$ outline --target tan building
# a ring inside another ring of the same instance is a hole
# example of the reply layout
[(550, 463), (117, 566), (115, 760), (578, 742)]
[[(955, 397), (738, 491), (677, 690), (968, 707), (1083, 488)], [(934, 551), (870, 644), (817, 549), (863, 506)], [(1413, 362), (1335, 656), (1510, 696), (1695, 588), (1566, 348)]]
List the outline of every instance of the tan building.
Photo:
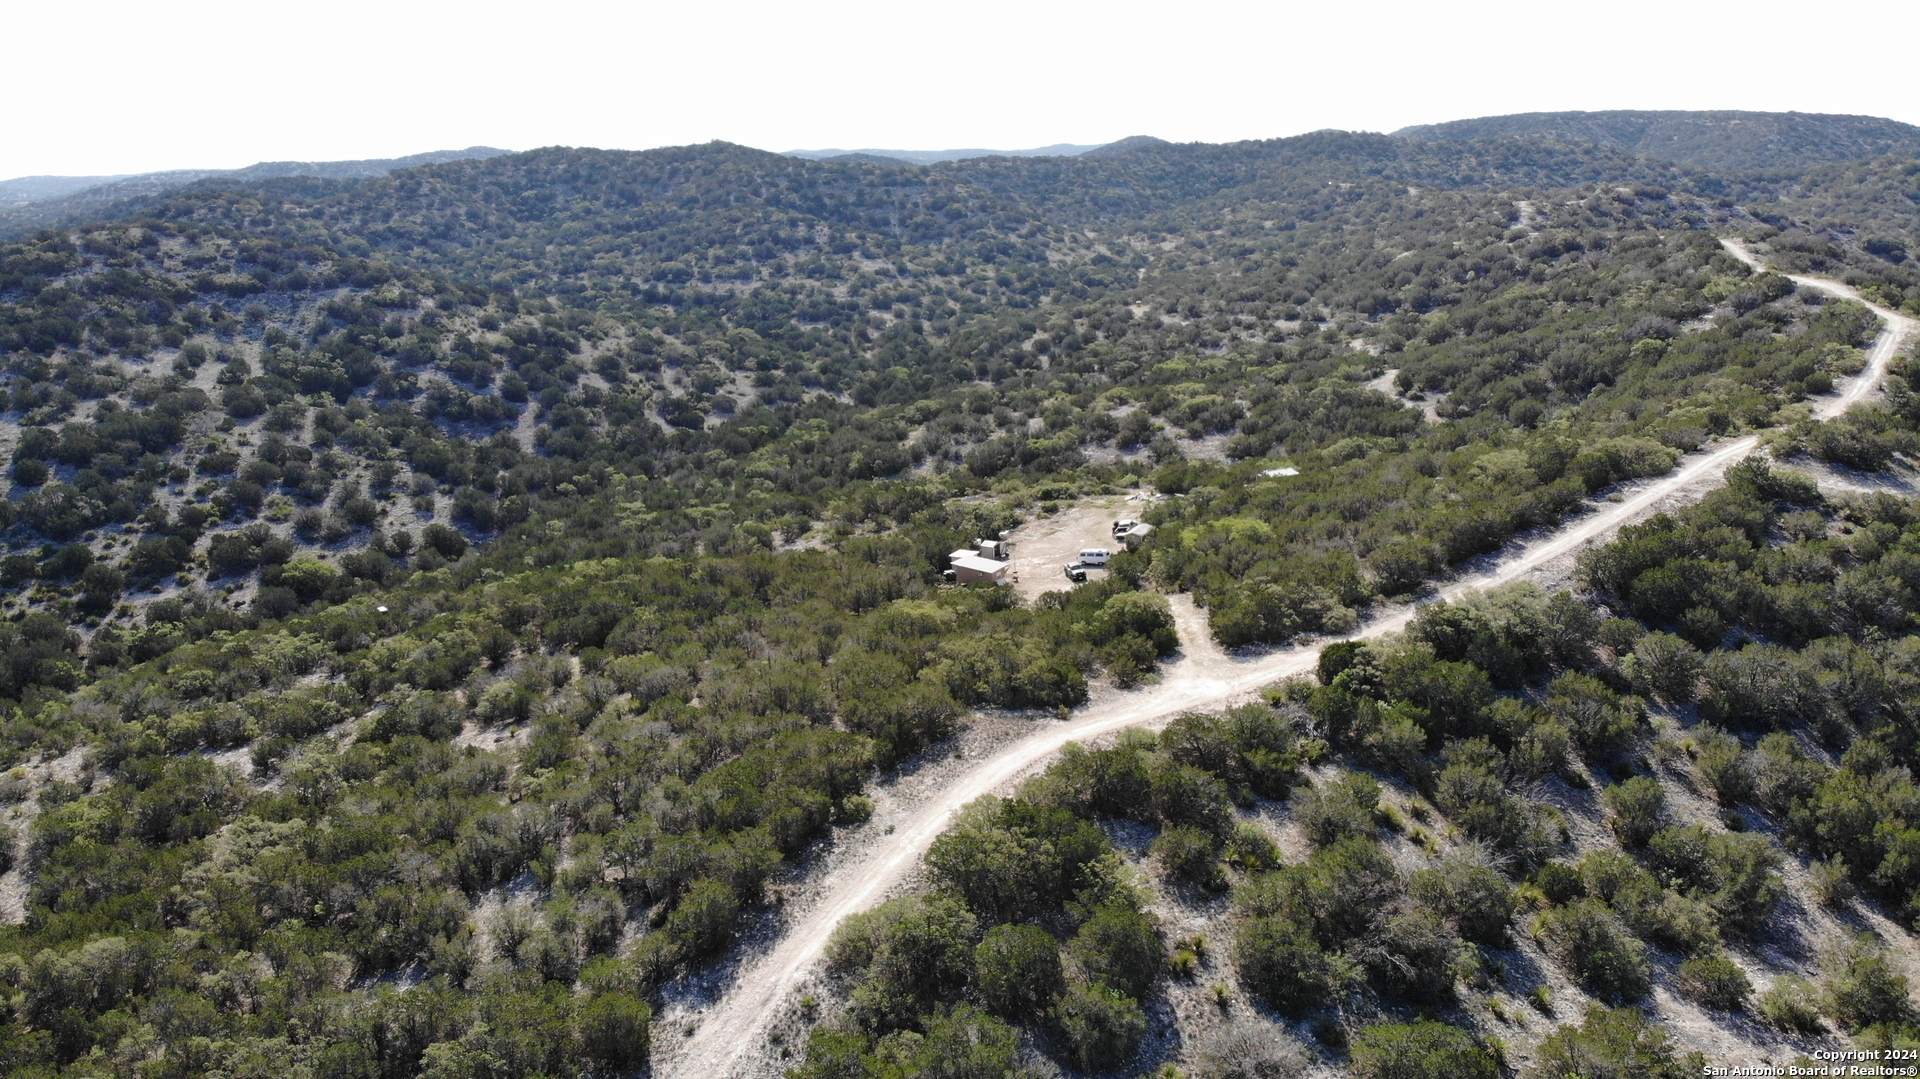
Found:
[(951, 563), (955, 584), (989, 583), (994, 584), (1004, 584), (1008, 582), (1010, 563), (983, 557), (972, 549), (963, 549), (952, 552)]

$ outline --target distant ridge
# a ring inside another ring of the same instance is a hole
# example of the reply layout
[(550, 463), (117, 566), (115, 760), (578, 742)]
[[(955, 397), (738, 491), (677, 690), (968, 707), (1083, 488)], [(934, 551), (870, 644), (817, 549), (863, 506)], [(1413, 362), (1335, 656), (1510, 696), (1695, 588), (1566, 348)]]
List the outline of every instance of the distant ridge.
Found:
[(0, 181), (0, 208), (10, 208), (38, 201), (62, 197), (85, 189), (128, 178), (124, 175), (96, 176), (74, 176), (38, 175)]
[(832, 163), (868, 164), (895, 167), (919, 167), (913, 162), (896, 157), (891, 157), (862, 152), (855, 152), (825, 158), (811, 159)]
[(505, 155), (511, 151), (476, 145), (465, 149), (432, 151), (398, 158), (316, 162), (285, 161), (263, 162), (237, 169), (176, 170), (132, 175), (92, 177), (32, 176), (0, 181), (0, 233), (16, 234), (80, 216), (127, 199), (151, 196), (201, 180), (219, 178), (249, 181), (291, 177), (355, 179), (383, 176), (399, 169)]
[(1415, 141), (1462, 141), (1487, 138), (1535, 138), (1590, 142), (1665, 161), (1711, 168), (1758, 170), (1795, 168), (1807, 165), (1920, 154), (1920, 127), (1878, 117), (1789, 112), (1705, 111), (1619, 111), (1526, 113), (1464, 120), (1404, 128), (1392, 134)]
[(1172, 145), (1168, 141), (1151, 136), (1138, 135), (1125, 138), (1092, 149), (1086, 152), (1092, 156), (1110, 156), (1123, 153)]
[(913, 165), (927, 165), (942, 162), (993, 156), (1024, 157), (1057, 156), (1075, 156), (1102, 148), (1099, 144), (1082, 145), (1061, 143), (1037, 148), (1008, 150), (988, 149), (907, 150), (866, 148), (850, 150), (840, 149), (796, 150), (784, 151), (785, 155), (812, 160), (861, 160), (877, 164), (873, 159), (884, 159), (886, 163), (901, 163)]

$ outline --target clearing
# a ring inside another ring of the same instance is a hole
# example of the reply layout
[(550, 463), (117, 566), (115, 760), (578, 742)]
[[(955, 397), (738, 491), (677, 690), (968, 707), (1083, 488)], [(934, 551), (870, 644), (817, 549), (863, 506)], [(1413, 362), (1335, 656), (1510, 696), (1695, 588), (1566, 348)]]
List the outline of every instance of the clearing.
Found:
[[(1114, 519), (1142, 517), (1156, 499), (1152, 494), (1100, 495), (1078, 501), (1049, 516), (1036, 517), (1008, 533), (1013, 589), (1028, 603), (1043, 593), (1072, 587), (1064, 575), (1064, 566), (1077, 560), (1081, 549), (1102, 548), (1117, 552), (1122, 545), (1113, 537), (1111, 527)], [(1089, 581), (1101, 579), (1107, 570), (1090, 567), (1088, 574)]]

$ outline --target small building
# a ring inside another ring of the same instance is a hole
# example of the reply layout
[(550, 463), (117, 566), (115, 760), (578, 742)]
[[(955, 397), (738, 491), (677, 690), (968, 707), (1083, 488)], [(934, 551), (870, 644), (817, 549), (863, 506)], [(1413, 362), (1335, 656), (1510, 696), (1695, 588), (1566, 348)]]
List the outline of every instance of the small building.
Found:
[(956, 552), (952, 562), (955, 583), (963, 585), (977, 583), (1007, 584), (1010, 563), (982, 557), (971, 551)]
[(1138, 522), (1133, 524), (1125, 530), (1117, 533), (1115, 538), (1130, 550), (1154, 531), (1154, 526), (1144, 522)]
[(997, 560), (1007, 560), (1008, 545), (1004, 539), (982, 539), (975, 540), (975, 546), (980, 557)]

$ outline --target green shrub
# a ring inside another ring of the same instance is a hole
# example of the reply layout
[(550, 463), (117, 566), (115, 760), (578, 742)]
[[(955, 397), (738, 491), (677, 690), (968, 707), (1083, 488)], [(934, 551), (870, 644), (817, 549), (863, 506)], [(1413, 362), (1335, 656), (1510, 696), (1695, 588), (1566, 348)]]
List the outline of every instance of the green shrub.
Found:
[[(937, 1008), (926, 1021), (924, 1034), (902, 1031), (887, 1036), (876, 1047), (872, 1057), (884, 1061), (898, 1061), (900, 1072), (884, 1071), (880, 1074), (903, 1074), (942, 1079), (997, 1079), (1017, 1075), (1019, 1045), (1016, 1030), (968, 1004)], [(871, 1075), (863, 1066), (857, 1071), (835, 1073), (824, 1070), (815, 1073), (821, 1079)], [(854, 1062), (844, 1059), (834, 1062), (845, 1068)]]
[(924, 859), (936, 880), (954, 889), (976, 911), (994, 923), (1023, 921), (1058, 905), (1085, 885), (1085, 872), (1111, 847), (1099, 828), (1058, 807), (1036, 805), (1025, 801), (987, 798), (968, 806), (949, 829), (935, 840)]
[[(1602, 620), (1596, 631), (1596, 637), (1599, 643), (1622, 656), (1630, 652), (1634, 644), (1647, 633), (1646, 629), (1637, 622), (1628, 618), (1613, 617)], [(1607, 553), (1607, 549), (1603, 548), (1601, 553)]]
[(1123, 735), (1119, 744), (1090, 751), (1074, 742), (1064, 746), (1059, 760), (1041, 776), (1029, 782), (1023, 796), (1033, 801), (1062, 806), (1083, 817), (1133, 820), (1145, 823), (1152, 822), (1151, 785), (1147, 751)]
[(809, 1032), (803, 1061), (787, 1071), (788, 1079), (865, 1079), (869, 1074), (863, 1060), (870, 1047), (868, 1039), (856, 1032), (838, 1029), (826, 1024), (812, 1026)]
[(1819, 1013), (1820, 992), (1814, 984), (1803, 978), (1787, 975), (1777, 978), (1758, 998), (1756, 1012), (1763, 1021), (1777, 1029), (1787, 1033), (1804, 1035), (1817, 1034), (1822, 1030)]
[(1429, 734), (1423, 723), (1424, 712), (1404, 702), (1398, 702), (1379, 711), (1377, 723), (1366, 731), (1359, 747), (1361, 756), (1384, 771), (1416, 784), (1424, 784), (1430, 773), (1430, 763), (1426, 755)]
[(1543, 938), (1550, 953), (1567, 965), (1579, 982), (1599, 998), (1613, 1003), (1642, 999), (1651, 987), (1651, 972), (1645, 957), (1645, 946), (1629, 934), (1611, 910), (1597, 899), (1587, 898), (1542, 913), (1537, 922), (1537, 933)]
[(839, 969), (859, 972), (851, 1000), (851, 1012), (862, 1028), (877, 1034), (912, 1024), (937, 1004), (957, 1000), (973, 979), (977, 921), (965, 905), (950, 896), (935, 895), (897, 898), (874, 910), (849, 918), (837, 928), (827, 950), (829, 961)]
[(1351, 1041), (1351, 1074), (1356, 1079), (1429, 1079), (1438, 1075), (1462, 1079), (1496, 1079), (1500, 1074), (1499, 1063), (1466, 1032), (1438, 1022), (1422, 1021), (1411, 1024), (1379, 1024), (1363, 1028)]
[(1563, 723), (1542, 713), (1527, 708), (1524, 712), (1527, 722), (1514, 739), (1514, 746), (1508, 757), (1508, 770), (1518, 781), (1533, 782), (1550, 775), (1567, 774), (1572, 756), (1572, 736)]
[(1159, 757), (1150, 766), (1150, 788), (1154, 813), (1164, 825), (1192, 827), (1222, 840), (1231, 833), (1233, 823), (1225, 785), (1213, 775), (1201, 769)]
[(1247, 871), (1271, 870), (1281, 864), (1281, 855), (1276, 844), (1259, 826), (1248, 822), (1239, 822), (1226, 845), (1224, 856), (1227, 863), (1235, 868)]
[(1493, 947), (1502, 946), (1514, 914), (1512, 889), (1498, 872), (1484, 865), (1462, 859), (1452, 859), (1437, 866), (1416, 871), (1409, 880), (1409, 892), (1416, 900), (1450, 921), (1463, 938)]
[(1460, 942), (1433, 911), (1417, 907), (1393, 913), (1382, 920), (1377, 929), (1354, 948), (1355, 954), (1383, 992), (1418, 1002), (1435, 1002), (1451, 995), (1460, 954)]
[(1547, 710), (1565, 724), (1581, 748), (1588, 753), (1609, 754), (1622, 750), (1641, 729), (1644, 719), (1644, 701), (1615, 693), (1597, 678), (1573, 672), (1565, 672), (1548, 684)]
[(1317, 847), (1326, 848), (1348, 838), (1370, 838), (1378, 833), (1375, 818), (1381, 790), (1378, 781), (1359, 773), (1349, 772), (1328, 784), (1305, 789), (1294, 797), (1293, 814), (1308, 838)]
[(1041, 1014), (1066, 987), (1058, 946), (1051, 935), (1035, 926), (1003, 925), (989, 930), (974, 952), (975, 992), (992, 1013), (1011, 1020), (1024, 1020)]
[(1619, 851), (1601, 850), (1588, 855), (1579, 863), (1588, 894), (1608, 905), (1629, 929), (1666, 947), (1690, 954), (1719, 946), (1719, 918), (1703, 900), (1667, 891), (1654, 875)]
[(1574, 866), (1561, 862), (1550, 862), (1538, 868), (1532, 879), (1534, 885), (1549, 903), (1558, 906), (1565, 905), (1586, 896), (1587, 886), (1581, 871)]
[(1164, 959), (1163, 945), (1157, 918), (1125, 898), (1113, 898), (1099, 906), (1068, 942), (1065, 950), (1079, 968), (1090, 980), (1104, 984), (1136, 998), (1144, 996), (1161, 973)]
[(1563, 1025), (1542, 1041), (1529, 1079), (1680, 1079), (1702, 1073), (1695, 1062), (1676, 1058), (1670, 1037), (1635, 1009), (1594, 1006), (1589, 1009), (1579, 1026)]
[(1744, 1011), (1752, 989), (1751, 982), (1739, 966), (1722, 953), (1695, 957), (1682, 963), (1678, 969), (1676, 986), (1682, 995), (1708, 1008), (1724, 1011)]
[(1544, 859), (1561, 842), (1545, 810), (1514, 795), (1503, 756), (1487, 739), (1477, 738), (1450, 743), (1442, 754), (1445, 766), (1432, 783), (1434, 801), (1469, 835), (1525, 867)]
[(1065, 1055), (1075, 1067), (1087, 1072), (1101, 1072), (1116, 1068), (1132, 1058), (1145, 1034), (1147, 1017), (1133, 998), (1105, 985), (1075, 985), (1054, 1002), (1054, 1022)]
[(1311, 930), (1320, 944), (1329, 951), (1344, 950), (1353, 941), (1375, 930), (1404, 894), (1404, 884), (1390, 856), (1378, 844), (1362, 839), (1348, 839), (1316, 853), (1308, 860), (1253, 879), (1242, 888), (1236, 898), (1241, 909), (1254, 916), (1283, 914)]
[(1695, 763), (1701, 775), (1723, 806), (1736, 806), (1751, 797), (1754, 789), (1753, 762), (1738, 739), (1718, 728), (1703, 725), (1695, 729)]
[(1252, 918), (1239, 925), (1232, 952), (1233, 961), (1245, 988), (1282, 1014), (1297, 1017), (1316, 1009), (1350, 975), (1347, 967), (1321, 950), (1310, 929), (1282, 914)]
[(1672, 704), (1684, 704), (1696, 698), (1703, 661), (1698, 650), (1685, 639), (1663, 632), (1654, 632), (1642, 637), (1634, 643), (1632, 654), (1622, 659), (1621, 670), (1639, 693), (1656, 696)]
[(1885, 950), (1872, 937), (1863, 935), (1829, 948), (1820, 957), (1822, 1010), (1843, 1029), (1852, 1032), (1877, 1024), (1905, 1021), (1911, 1014), (1908, 979), (1895, 970)]
[(1219, 841), (1213, 836), (1196, 828), (1180, 825), (1165, 829), (1150, 845), (1149, 852), (1158, 862), (1166, 876), (1177, 882), (1207, 889), (1217, 889), (1225, 886), (1219, 866)]
[(1821, 905), (1835, 909), (1843, 909), (1854, 899), (1857, 893), (1850, 871), (1843, 858), (1837, 856), (1831, 859), (1815, 859), (1809, 863), (1809, 886), (1815, 898)]
[(1644, 776), (1636, 776), (1602, 791), (1602, 800), (1609, 813), (1609, 824), (1622, 843), (1629, 847), (1642, 847), (1661, 828), (1665, 805), (1665, 794), (1656, 780)]
[(1718, 651), (1709, 656), (1703, 669), (1703, 689), (1699, 707), (1701, 719), (1720, 727), (1768, 730), (1778, 730), (1803, 717), (1816, 717), (1825, 710), (1817, 675), (1799, 654), (1776, 644), (1750, 644), (1736, 652)]
[(575, 1025), (582, 1058), (596, 1074), (628, 1074), (644, 1066), (649, 1057), (651, 1011), (645, 1003), (624, 994), (605, 994), (591, 998), (580, 1004), (576, 1012)]
[(740, 912), (739, 899), (732, 888), (718, 881), (702, 880), (694, 883), (669, 915), (664, 931), (668, 938), (681, 943), (684, 954), (691, 958), (711, 955), (720, 949), (729, 939)]
[(1767, 838), (1758, 834), (1716, 833), (1699, 824), (1682, 828), (1667, 828), (1656, 834), (1649, 843), (1648, 860), (1655, 869), (1687, 890), (1688, 895), (1708, 904), (1726, 925), (1744, 932), (1756, 931), (1785, 893), (1785, 885), (1776, 872), (1782, 857)]

